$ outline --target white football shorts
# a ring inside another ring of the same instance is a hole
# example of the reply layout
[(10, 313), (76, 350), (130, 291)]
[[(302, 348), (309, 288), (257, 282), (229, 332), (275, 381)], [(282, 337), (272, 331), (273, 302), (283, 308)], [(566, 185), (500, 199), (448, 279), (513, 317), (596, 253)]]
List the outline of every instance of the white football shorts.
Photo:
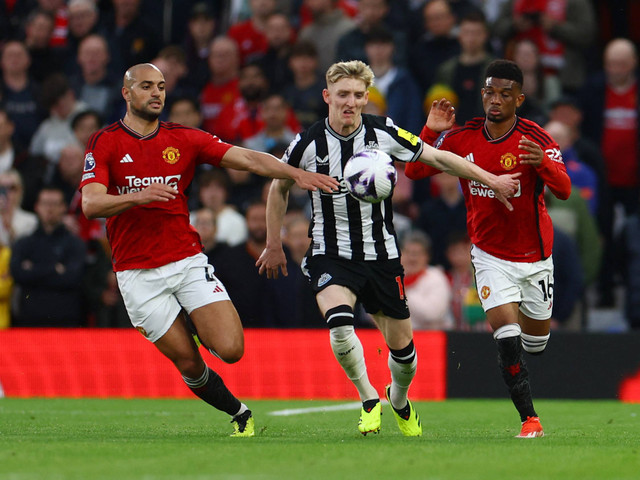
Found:
[(474, 245), (471, 249), (471, 257), (475, 272), (477, 290), (484, 312), (492, 308), (512, 302), (519, 303), (521, 312), (528, 317), (537, 320), (545, 320), (550, 318), (552, 314), (553, 298), (553, 266), (552, 255), (544, 260), (531, 263), (506, 261), (489, 254)]
[(201, 253), (154, 269), (135, 269), (116, 272), (117, 280), (131, 322), (150, 342), (155, 342), (165, 334), (173, 323), (182, 309), (189, 313), (198, 308), (212, 303), (230, 299), (225, 287), (214, 274), (214, 268), (209, 264), (206, 255)]

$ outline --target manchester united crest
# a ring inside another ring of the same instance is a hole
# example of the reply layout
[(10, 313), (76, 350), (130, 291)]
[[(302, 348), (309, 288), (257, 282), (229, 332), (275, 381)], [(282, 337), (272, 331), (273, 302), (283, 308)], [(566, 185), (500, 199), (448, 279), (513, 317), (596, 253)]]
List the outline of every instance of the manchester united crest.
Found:
[(144, 328), (140, 326), (137, 326), (136, 328), (143, 336), (148, 337), (148, 334)]
[(170, 164), (174, 164), (178, 162), (180, 157), (180, 153), (178, 149), (173, 147), (167, 147), (162, 153), (162, 154), (164, 161)]
[(490, 296), (491, 292), (491, 291), (490, 287), (486, 286), (483, 286), (481, 289), (480, 294), (482, 299), (485, 300)]
[(501, 156), (500, 163), (504, 170), (511, 170), (516, 167), (517, 163), (517, 159), (515, 155), (511, 153), (507, 153)]

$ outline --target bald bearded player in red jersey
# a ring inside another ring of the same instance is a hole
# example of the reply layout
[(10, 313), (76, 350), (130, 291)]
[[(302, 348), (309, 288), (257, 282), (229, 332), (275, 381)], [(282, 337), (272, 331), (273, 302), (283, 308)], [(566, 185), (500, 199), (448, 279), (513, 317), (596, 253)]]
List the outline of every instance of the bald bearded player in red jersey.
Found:
[(130, 68), (124, 75), (122, 93), (127, 105), (127, 113), (123, 119), (95, 133), (88, 142), (81, 188), (83, 213), (89, 218), (107, 217), (106, 226), (112, 252), (112, 263), (132, 324), (168, 358), (172, 361), (191, 390), (206, 402), (232, 416), (235, 437), (254, 436), (254, 423), (251, 411), (230, 392), (218, 374), (207, 366), (190, 331), (184, 311), (188, 314), (203, 345), (228, 364), (237, 362), (244, 354), (244, 340), (241, 321), (223, 285), (215, 276), (202, 250), (199, 235), (190, 224), (185, 191), (192, 179), (197, 163), (208, 163), (218, 167), (245, 170), (264, 176), (293, 180), (302, 188), (313, 190), (319, 188), (329, 193), (337, 188), (337, 182), (328, 176), (307, 172), (292, 167), (267, 154), (230, 145), (203, 131), (157, 120), (165, 104), (165, 82), (162, 74), (153, 64), (140, 64)]
[[(522, 353), (542, 354), (549, 338), (553, 299), (553, 265), (552, 261), (553, 227), (544, 202), (545, 186), (558, 198), (567, 200), (571, 191), (571, 184), (557, 143), (538, 124), (516, 116), (516, 109), (524, 102), (522, 73), (515, 63), (505, 60), (496, 60), (488, 66), (484, 85), (481, 92), (486, 117), (472, 119), (460, 128), (454, 128), (455, 110), (445, 99), (434, 102), (420, 137), (428, 144), (438, 140), (436, 147), (451, 151), (492, 173), (521, 173), (519, 192), (511, 200), (514, 210), (510, 211), (494, 198), (493, 192), (485, 186), (476, 182), (460, 179), (467, 209), (467, 229), (472, 242), (472, 257), (479, 296), (497, 344), (500, 370), (522, 422), (519, 438), (536, 438), (544, 435), (538, 415), (534, 410), (527, 368)], [(438, 170), (423, 164), (407, 164), (404, 170), (409, 178), (417, 179), (436, 174)]]

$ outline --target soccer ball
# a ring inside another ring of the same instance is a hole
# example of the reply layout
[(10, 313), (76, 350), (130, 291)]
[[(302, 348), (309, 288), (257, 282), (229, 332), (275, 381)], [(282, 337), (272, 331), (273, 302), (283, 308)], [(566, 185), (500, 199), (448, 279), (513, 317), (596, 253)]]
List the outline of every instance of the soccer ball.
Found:
[(347, 162), (344, 168), (343, 174), (348, 192), (355, 198), (361, 201), (372, 203), (378, 203), (390, 197), (392, 193), (397, 180), (397, 173), (390, 156), (384, 152), (376, 149), (377, 150), (364, 150), (353, 155)]

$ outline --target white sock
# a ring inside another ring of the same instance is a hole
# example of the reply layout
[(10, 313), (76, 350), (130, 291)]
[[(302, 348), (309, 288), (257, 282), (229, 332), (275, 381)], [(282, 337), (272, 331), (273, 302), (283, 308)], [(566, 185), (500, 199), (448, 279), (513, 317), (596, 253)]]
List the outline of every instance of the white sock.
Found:
[(350, 325), (335, 327), (330, 329), (330, 341), (333, 352), (337, 360), (349, 378), (357, 389), (362, 402), (373, 399), (378, 399), (379, 395), (370, 382), (367, 374), (363, 348), (361, 343), (355, 333), (354, 327)]
[[(411, 348), (407, 355), (401, 358), (396, 357), (392, 352), (389, 353), (388, 364), (391, 374), (392, 381), (390, 391), (390, 401), (393, 407), (397, 409), (403, 409), (407, 404), (408, 390), (416, 373), (417, 367), (417, 353), (411, 342)], [(402, 363), (397, 360), (412, 360), (408, 363)]]

